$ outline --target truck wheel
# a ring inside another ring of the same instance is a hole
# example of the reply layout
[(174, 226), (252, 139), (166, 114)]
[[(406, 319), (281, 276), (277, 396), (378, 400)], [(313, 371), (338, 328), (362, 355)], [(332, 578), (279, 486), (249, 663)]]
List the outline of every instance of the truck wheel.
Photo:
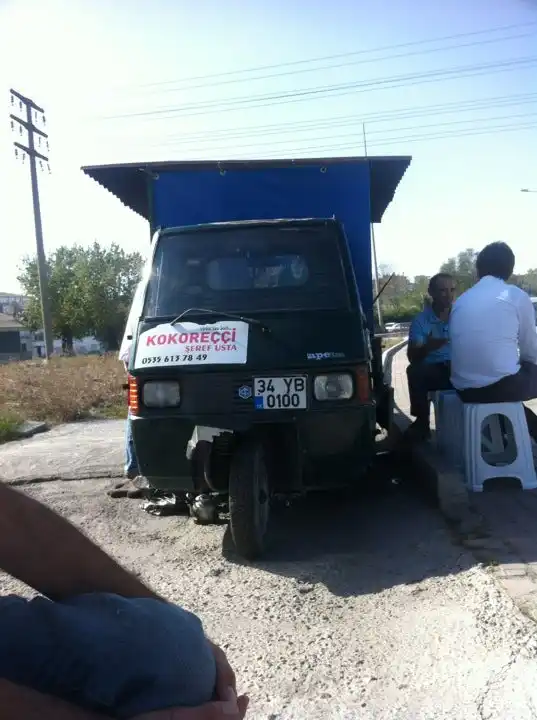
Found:
[(246, 440), (238, 445), (233, 455), (231, 462), (229, 480), (229, 509), (231, 534), (238, 553), (247, 559), (252, 560), (262, 555), (268, 525), (270, 496), (268, 473), (262, 444), (253, 440)]

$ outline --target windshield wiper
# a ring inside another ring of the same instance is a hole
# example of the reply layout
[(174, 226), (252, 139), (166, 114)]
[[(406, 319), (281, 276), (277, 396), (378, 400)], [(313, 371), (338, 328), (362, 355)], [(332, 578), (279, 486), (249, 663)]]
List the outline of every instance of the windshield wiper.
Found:
[(258, 319), (233, 313), (219, 310), (191, 307), (193, 308), (188, 308), (169, 323), (174, 325), (182, 320), (187, 314), (196, 313), (220, 316), (229, 319), (240, 321), (253, 326), (258, 326), (263, 333), (270, 333), (271, 329)]

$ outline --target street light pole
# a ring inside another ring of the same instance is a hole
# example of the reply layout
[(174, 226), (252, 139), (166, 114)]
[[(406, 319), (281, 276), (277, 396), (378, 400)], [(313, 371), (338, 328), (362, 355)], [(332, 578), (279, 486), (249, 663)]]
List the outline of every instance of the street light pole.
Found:
[(21, 129), (26, 129), (28, 140), (28, 146), (15, 142), (16, 153), (20, 152), (29, 157), (36, 242), (37, 259), (45, 348), (45, 356), (48, 361), (53, 353), (52, 323), (48, 285), (48, 275), (43, 240), (43, 235), (37, 174), (37, 160), (48, 165), (48, 157), (38, 152), (35, 147), (35, 137), (48, 142), (48, 135), (33, 123), (33, 114), (38, 113), (44, 116), (44, 110), (38, 106), (30, 99), (11, 89), (12, 104), (16, 98), (19, 102), (20, 111), (25, 110), (26, 120), (11, 113), (10, 117), (13, 124), (17, 123)]
[[(370, 223), (371, 240), (374, 274), (374, 284), (375, 290), (377, 315), (380, 331), (383, 332), (383, 319), (380, 301), (379, 284), (379, 278), (377, 256), (374, 223)], [(363, 134), (364, 152), (365, 157), (368, 158), (366, 132), (365, 122), (362, 125)]]
[(526, 188), (522, 188), (521, 191), (521, 192), (526, 193), (537, 193), (537, 190), (530, 189)]

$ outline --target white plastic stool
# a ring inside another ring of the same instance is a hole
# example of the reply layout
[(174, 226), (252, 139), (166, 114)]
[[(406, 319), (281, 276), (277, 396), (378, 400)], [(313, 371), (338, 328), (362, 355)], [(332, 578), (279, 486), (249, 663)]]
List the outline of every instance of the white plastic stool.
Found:
[[(481, 492), (487, 480), (500, 477), (518, 479), (523, 489), (537, 489), (537, 476), (534, 464), (531, 439), (528, 430), (523, 403), (492, 403), (490, 404), (465, 404), (463, 412), (464, 422), (464, 462), (466, 482), (470, 491)], [(503, 428), (499, 416), (507, 418), (511, 424)], [(490, 431), (490, 440), (486, 437), (485, 429)]]

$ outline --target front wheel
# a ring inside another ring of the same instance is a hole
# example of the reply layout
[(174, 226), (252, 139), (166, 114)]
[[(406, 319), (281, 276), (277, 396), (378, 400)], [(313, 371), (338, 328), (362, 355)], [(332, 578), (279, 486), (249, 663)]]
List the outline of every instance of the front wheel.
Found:
[(229, 478), (229, 509), (231, 534), (238, 553), (247, 559), (253, 560), (261, 555), (265, 546), (265, 539), (268, 526), (270, 497), (269, 480), (263, 445), (255, 440), (248, 439), (240, 443), (234, 452), (231, 462)]

